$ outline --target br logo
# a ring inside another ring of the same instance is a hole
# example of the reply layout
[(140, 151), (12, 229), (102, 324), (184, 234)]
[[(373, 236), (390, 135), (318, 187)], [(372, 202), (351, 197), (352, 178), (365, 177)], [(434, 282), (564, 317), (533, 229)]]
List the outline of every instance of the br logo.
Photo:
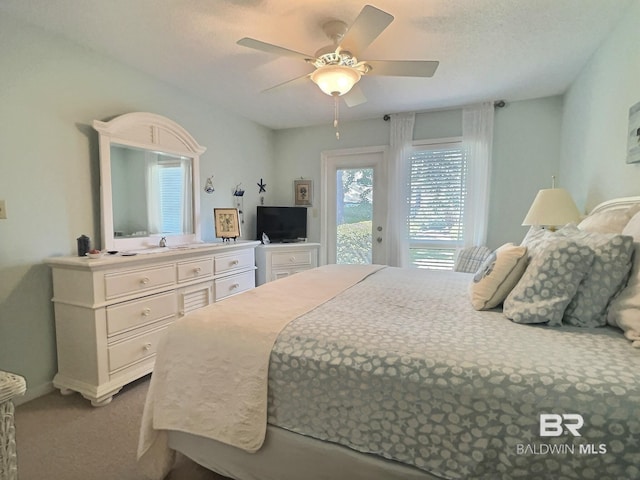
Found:
[(579, 429), (583, 427), (584, 423), (583, 417), (579, 414), (540, 414), (540, 437), (555, 437), (560, 436), (564, 433), (571, 433), (573, 436), (580, 437)]

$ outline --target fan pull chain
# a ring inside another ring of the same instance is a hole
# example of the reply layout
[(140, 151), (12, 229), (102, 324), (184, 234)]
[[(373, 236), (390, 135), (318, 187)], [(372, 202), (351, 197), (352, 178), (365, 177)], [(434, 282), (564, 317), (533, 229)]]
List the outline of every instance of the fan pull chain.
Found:
[(334, 103), (334, 120), (333, 124), (335, 129), (336, 129), (336, 139), (339, 140), (340, 136), (338, 127), (339, 121), (339, 96), (337, 93), (333, 93)]

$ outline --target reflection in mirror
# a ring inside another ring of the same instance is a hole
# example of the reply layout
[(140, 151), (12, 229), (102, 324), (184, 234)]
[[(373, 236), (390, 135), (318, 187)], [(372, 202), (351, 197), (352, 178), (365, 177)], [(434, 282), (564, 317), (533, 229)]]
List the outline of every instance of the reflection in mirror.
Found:
[(114, 237), (119, 238), (145, 237), (156, 234), (169, 235), (181, 235), (194, 233), (192, 207), (193, 203), (192, 192), (192, 158), (174, 155), (120, 145), (111, 144), (111, 177), (113, 197), (112, 201)]

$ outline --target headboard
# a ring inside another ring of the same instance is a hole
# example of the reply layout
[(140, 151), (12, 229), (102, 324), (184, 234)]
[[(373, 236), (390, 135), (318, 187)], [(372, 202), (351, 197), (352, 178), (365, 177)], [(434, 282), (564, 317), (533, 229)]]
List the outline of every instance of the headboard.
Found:
[(640, 204), (640, 196), (632, 196), (628, 197), (622, 197), (609, 200), (603, 202), (597, 205), (591, 210), (590, 215), (601, 211), (614, 210), (620, 210), (625, 209), (629, 207), (634, 204)]

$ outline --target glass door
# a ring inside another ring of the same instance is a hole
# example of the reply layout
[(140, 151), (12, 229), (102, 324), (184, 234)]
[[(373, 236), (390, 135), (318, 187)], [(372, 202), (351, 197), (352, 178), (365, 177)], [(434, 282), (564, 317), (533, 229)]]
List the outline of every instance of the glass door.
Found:
[(374, 168), (369, 168), (341, 168), (337, 170), (336, 181), (336, 264), (371, 264), (373, 255), (373, 180)]
[(328, 153), (323, 156), (323, 185), (325, 204), (323, 210), (326, 214), (323, 219), (323, 238), (327, 263), (348, 264), (386, 264), (385, 238), (386, 218), (386, 205), (384, 159), (385, 151), (382, 147), (374, 149), (358, 149)]

